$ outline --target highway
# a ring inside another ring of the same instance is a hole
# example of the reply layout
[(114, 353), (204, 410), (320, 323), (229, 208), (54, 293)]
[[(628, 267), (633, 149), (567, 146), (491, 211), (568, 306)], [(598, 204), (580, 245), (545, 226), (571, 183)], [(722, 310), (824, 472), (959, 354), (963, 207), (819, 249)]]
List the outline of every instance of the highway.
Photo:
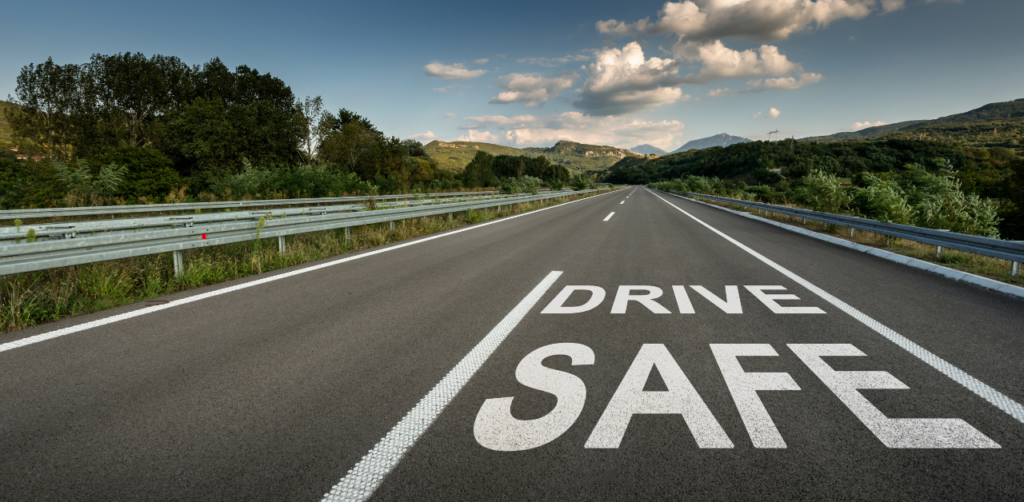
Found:
[(0, 500), (736, 500), (1024, 500), (1024, 301), (845, 249), (673, 196), (636, 187), (500, 220), (20, 331), (0, 336)]

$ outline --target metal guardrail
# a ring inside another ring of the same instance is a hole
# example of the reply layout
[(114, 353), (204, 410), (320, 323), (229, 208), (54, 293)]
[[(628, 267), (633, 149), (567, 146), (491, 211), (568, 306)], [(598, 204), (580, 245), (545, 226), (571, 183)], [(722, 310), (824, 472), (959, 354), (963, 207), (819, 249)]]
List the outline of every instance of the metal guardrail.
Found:
[(480, 192), (448, 192), (424, 194), (406, 194), (371, 196), (330, 197), (322, 198), (281, 199), (192, 203), (149, 204), (110, 206), (0, 210), (0, 221), (19, 219), (91, 216), (104, 216), (108, 215), (189, 211), (252, 208), (263, 207), (300, 206), (306, 205), (354, 202), (366, 202), (370, 197), (378, 201), (413, 199), (420, 197), (436, 198), (441, 197), (462, 197), (494, 194), (498, 191), (482, 191)]
[[(293, 216), (302, 215), (318, 215), (366, 210), (368, 203), (327, 206), (318, 206), (270, 209), (249, 211), (231, 211), (226, 209), (219, 212), (214, 212), (166, 216), (142, 217), (36, 224), (0, 227), (0, 244), (17, 243), (28, 238), (29, 232), (33, 232), (34, 239), (38, 241), (64, 239), (89, 236), (93, 237), (106, 234), (186, 227), (197, 225), (251, 221), (255, 221), (261, 218), (277, 218), (286, 217), (290, 212)], [(403, 206), (436, 204), (476, 200), (484, 197), (505, 199), (506, 195), (492, 194), (467, 197), (457, 197), (426, 199), (408, 199), (374, 204), (376, 208), (385, 208)]]
[(959, 233), (900, 224), (880, 222), (876, 220), (809, 210), (702, 194), (669, 190), (669, 193), (705, 199), (773, 212), (839, 226), (937, 246), (937, 255), (941, 255), (942, 249), (953, 249), (1011, 261), (1011, 276), (1019, 275), (1020, 263), (1024, 261), (1024, 242), (1010, 241)]
[(477, 200), (466, 202), (308, 216), (299, 215), (256, 221), (202, 225), (173, 229), (27, 243), (0, 245), (0, 276), (140, 256), (172, 252), (176, 276), (182, 274), (182, 250), (277, 237), (280, 251), (284, 253), (284, 236), (345, 228), (348, 237), (347, 229), (356, 226), (482, 209), (605, 191), (597, 190), (551, 192), (539, 195)]

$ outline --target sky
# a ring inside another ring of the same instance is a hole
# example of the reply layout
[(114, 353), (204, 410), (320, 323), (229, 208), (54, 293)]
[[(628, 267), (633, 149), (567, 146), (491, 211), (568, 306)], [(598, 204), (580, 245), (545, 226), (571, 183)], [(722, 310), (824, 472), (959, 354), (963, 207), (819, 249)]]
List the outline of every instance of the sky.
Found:
[(908, 120), (934, 118), (969, 110), (989, 103), (1024, 98), (1024, 0), (725, 0), (560, 2), (556, 1), (315, 2), (119, 1), (71, 2), (56, 0), (47, 3), (46, 15), (31, 22), (7, 22), (0, 37), (0, 96), (13, 95), (21, 67), (53, 58), (56, 63), (85, 63), (93, 53), (137, 52), (178, 56), (188, 64), (201, 64), (217, 56), (230, 67), (244, 64), (283, 79), (298, 97), (321, 95), (328, 110), (347, 108), (365, 116), (388, 135), (430, 141), (480, 141), (515, 146), (550, 146), (560, 139), (628, 148), (647, 143), (670, 151), (689, 141), (724, 132), (757, 140), (778, 129), (780, 137), (807, 137)]

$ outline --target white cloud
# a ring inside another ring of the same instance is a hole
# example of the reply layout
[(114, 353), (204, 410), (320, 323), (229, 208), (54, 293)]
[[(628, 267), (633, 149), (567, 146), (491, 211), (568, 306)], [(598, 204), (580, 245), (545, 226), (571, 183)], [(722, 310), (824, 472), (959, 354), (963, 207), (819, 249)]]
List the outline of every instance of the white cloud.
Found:
[(433, 62), (424, 66), (425, 73), (427, 77), (438, 78), (445, 80), (462, 80), (475, 78), (487, 73), (487, 70), (478, 69), (478, 70), (467, 70), (464, 65), (459, 63), (451, 65), (445, 65), (437, 62)]
[(781, 112), (777, 109), (773, 107), (774, 108), (770, 108), (769, 113), (769, 115), (773, 118), (778, 118), (781, 114)]
[(444, 115), (446, 118), (450, 118), (455, 117), (455, 114), (450, 112)]
[[(677, 143), (685, 126), (681, 122), (674, 120), (655, 122), (626, 117), (594, 116), (576, 112), (565, 112), (560, 114), (543, 116), (523, 115), (512, 117), (494, 116), (467, 117), (463, 119), (480, 129), (468, 131), (457, 140), (470, 141), (469, 137), (479, 138), (492, 137), (492, 142), (520, 146), (533, 146), (550, 145), (560, 140), (574, 141), (588, 144), (613, 145), (625, 148), (644, 143), (666, 148)], [(492, 129), (494, 133), (481, 129)]]
[(434, 88), (433, 90), (440, 93), (445, 93), (447, 92), (447, 88), (443, 87), (439, 88)]
[[(489, 58), (484, 58), (480, 59), (474, 60), (474, 63), (479, 65), (481, 64), (485, 64), (489, 62)], [(896, 0), (899, 1), (903, 1), (901, 0)]]
[(702, 44), (681, 41), (673, 46), (673, 55), (681, 59), (702, 63), (703, 67), (698, 74), (690, 74), (683, 78), (686, 83), (703, 84), (719, 79), (759, 77), (764, 76), (784, 76), (794, 72), (803, 71), (801, 66), (788, 60), (786, 56), (780, 53), (776, 46), (764, 45), (757, 49), (740, 51), (728, 48), (719, 40)]
[(556, 66), (572, 62), (577, 62), (589, 60), (591, 56), (584, 54), (577, 55), (568, 55), (563, 57), (543, 58), (522, 58), (516, 60), (520, 63), (533, 64), (549, 67)]
[[(688, 41), (708, 41), (731, 37), (748, 37), (764, 41), (785, 39), (794, 33), (814, 27), (825, 27), (834, 21), (842, 19), (861, 19), (869, 15), (879, 2), (873, 0), (687, 0), (682, 2), (668, 2), (664, 4), (657, 21), (652, 23), (645, 19), (632, 24), (614, 20), (600, 21), (595, 26), (600, 33), (616, 36), (623, 36), (641, 32), (649, 34), (673, 33)], [(902, 0), (882, 0), (882, 11), (887, 12), (902, 7)]]
[(864, 122), (856, 122), (851, 126), (853, 130), (857, 131), (863, 129), (870, 127), (875, 127), (879, 126), (886, 125), (886, 122), (882, 121), (878, 121), (874, 123), (869, 121)]
[(464, 134), (456, 138), (455, 141), (481, 142), (490, 143), (498, 143), (500, 138), (496, 135), (489, 132), (472, 129), (474, 130), (469, 130)]
[(759, 111), (753, 115), (751, 116), (753, 117), (750, 118), (755, 119), (761, 116), (764, 113), (761, 111)]
[(621, 49), (609, 48), (598, 52), (594, 62), (586, 67), (587, 80), (578, 92), (580, 97), (572, 105), (597, 115), (616, 115), (690, 99), (677, 87), (682, 81), (677, 72), (681, 63), (673, 60), (654, 57), (646, 59), (638, 42), (631, 42)]
[[(883, 9), (883, 12), (887, 13), (899, 10), (905, 7), (905, 0), (881, 0), (881, 5)], [(926, 4), (928, 1), (926, 0)]]
[(423, 132), (425, 133), (414, 134), (407, 137), (407, 139), (422, 140), (432, 140), (436, 139), (436, 135), (430, 131)]
[(815, 73), (804, 73), (796, 77), (789, 77), (771, 78), (763, 80), (758, 80), (747, 82), (753, 88), (757, 88), (763, 85), (766, 89), (781, 89), (788, 90), (797, 89), (805, 85), (816, 83), (823, 79), (822, 75)]
[(550, 78), (546, 78), (536, 74), (527, 74), (513, 73), (499, 78), (500, 86), (506, 90), (490, 100), (490, 104), (505, 104), (521, 102), (525, 102), (527, 108), (535, 107), (547, 100), (556, 96), (563, 90), (570, 88), (578, 75), (574, 73), (570, 75), (558, 76)]

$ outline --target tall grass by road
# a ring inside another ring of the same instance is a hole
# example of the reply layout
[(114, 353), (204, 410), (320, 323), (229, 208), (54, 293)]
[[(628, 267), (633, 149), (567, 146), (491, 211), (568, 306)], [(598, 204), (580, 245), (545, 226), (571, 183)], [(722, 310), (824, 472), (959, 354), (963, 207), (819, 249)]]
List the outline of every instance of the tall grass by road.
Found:
[[(396, 222), (392, 231), (389, 222), (352, 228), (347, 241), (343, 229), (287, 236), (287, 253), (279, 255), (276, 238), (184, 251), (184, 270), (180, 278), (174, 276), (172, 260), (169, 253), (0, 277), (0, 333), (5, 333), (57, 320), (125, 305), (203, 286), (215, 284), (408, 239), (556, 205), (563, 201), (548, 200), (504, 206), (499, 212), (494, 208), (457, 213), (451, 221), (447, 215), (411, 219)], [(570, 195), (569, 201), (589, 196)]]

